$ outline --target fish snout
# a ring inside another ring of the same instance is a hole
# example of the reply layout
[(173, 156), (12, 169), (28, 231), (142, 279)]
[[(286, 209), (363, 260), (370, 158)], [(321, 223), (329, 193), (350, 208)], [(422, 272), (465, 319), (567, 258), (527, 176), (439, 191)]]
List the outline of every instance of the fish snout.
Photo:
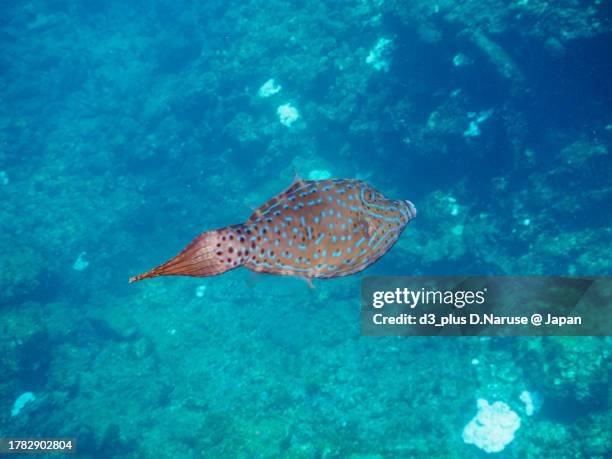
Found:
[(417, 214), (417, 210), (413, 203), (411, 201), (407, 200), (405, 200), (408, 210), (410, 214), (410, 219), (414, 218)]

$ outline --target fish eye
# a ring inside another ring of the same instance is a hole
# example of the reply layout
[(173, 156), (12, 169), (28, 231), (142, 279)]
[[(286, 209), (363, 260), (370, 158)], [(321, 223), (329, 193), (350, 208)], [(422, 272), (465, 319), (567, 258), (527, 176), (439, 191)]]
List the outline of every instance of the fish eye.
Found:
[(367, 203), (371, 203), (377, 200), (374, 192), (372, 190), (366, 189), (363, 194), (364, 200)]

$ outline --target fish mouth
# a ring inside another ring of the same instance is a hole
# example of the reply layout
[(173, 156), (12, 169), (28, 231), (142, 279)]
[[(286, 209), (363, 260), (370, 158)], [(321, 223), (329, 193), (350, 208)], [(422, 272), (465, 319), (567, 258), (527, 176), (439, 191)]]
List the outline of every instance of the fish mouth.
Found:
[(410, 214), (411, 219), (417, 216), (417, 210), (416, 208), (412, 202), (408, 200), (405, 200), (405, 202), (408, 208), (408, 210)]

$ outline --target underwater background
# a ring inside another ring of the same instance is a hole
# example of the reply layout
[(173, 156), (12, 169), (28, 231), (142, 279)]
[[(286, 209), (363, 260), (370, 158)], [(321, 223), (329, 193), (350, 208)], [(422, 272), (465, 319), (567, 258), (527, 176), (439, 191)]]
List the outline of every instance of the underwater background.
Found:
[[(611, 337), (490, 338), (360, 337), (359, 284), (363, 275), (609, 275), (611, 271), (612, 3), (606, 0), (411, 0), (186, 1), (4, 0), (0, 12), (0, 437), (76, 437), (78, 458), (470, 458), (608, 458), (612, 452)], [(294, 278), (256, 275), (242, 268), (212, 278), (161, 278), (129, 285), (127, 279), (172, 257), (200, 232), (245, 221), (255, 208), (289, 186), (296, 172), (304, 178), (361, 178), (393, 199), (411, 199), (420, 212), (390, 252), (365, 272), (344, 278), (315, 281), (315, 290)], [(476, 413), (476, 400), (503, 401), (519, 416), (522, 424), (503, 451), (490, 454), (464, 442), (461, 432)], [(526, 391), (538, 402), (530, 415), (520, 395)]]

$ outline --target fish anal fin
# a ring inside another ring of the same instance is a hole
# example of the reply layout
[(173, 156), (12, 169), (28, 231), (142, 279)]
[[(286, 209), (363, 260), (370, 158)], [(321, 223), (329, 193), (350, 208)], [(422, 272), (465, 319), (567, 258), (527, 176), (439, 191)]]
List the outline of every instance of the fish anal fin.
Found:
[(308, 277), (301, 277), (311, 290), (313, 290), (316, 288), (312, 280), (312, 278)]

